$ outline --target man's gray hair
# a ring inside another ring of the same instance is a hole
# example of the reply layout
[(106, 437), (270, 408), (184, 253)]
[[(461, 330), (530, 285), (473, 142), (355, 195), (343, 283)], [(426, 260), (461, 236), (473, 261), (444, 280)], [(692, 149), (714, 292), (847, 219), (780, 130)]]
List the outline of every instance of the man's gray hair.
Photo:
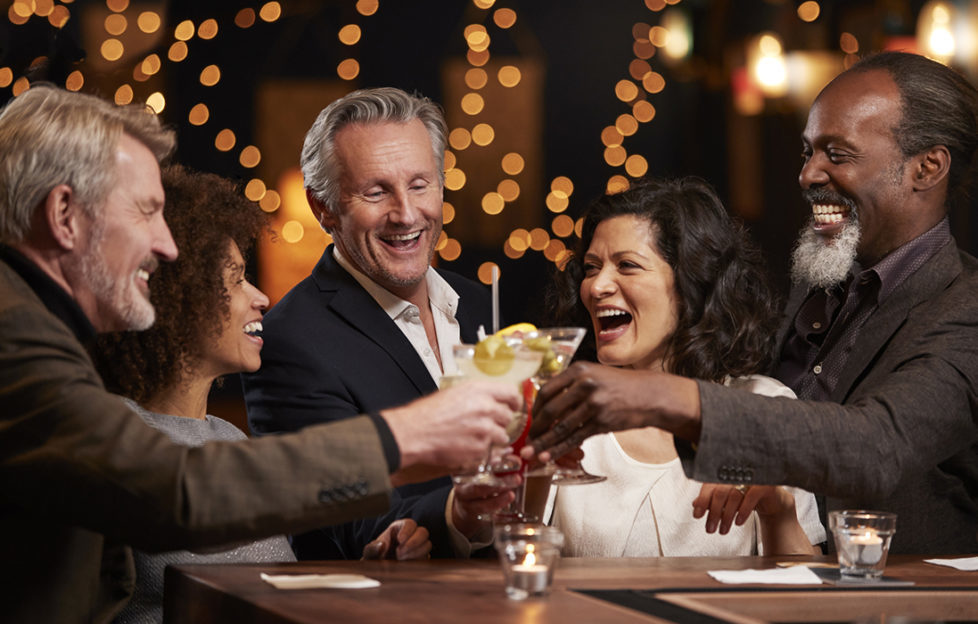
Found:
[(333, 211), (338, 204), (340, 171), (335, 149), (335, 135), (345, 126), (358, 123), (362, 124), (388, 122), (406, 123), (418, 118), (425, 126), (431, 141), (431, 146), (442, 184), (444, 180), (444, 156), (447, 140), (447, 127), (441, 108), (428, 98), (412, 95), (395, 88), (374, 88), (355, 91), (333, 102), (322, 111), (306, 135), (301, 155), (301, 166), (305, 186), (326, 210)]
[(170, 155), (175, 147), (174, 131), (162, 127), (156, 115), (144, 105), (118, 106), (94, 96), (68, 91), (46, 84), (36, 84), (9, 103), (0, 112), (0, 243), (19, 243), (28, 237), (34, 212), (54, 187), (63, 184), (68, 185), (87, 214), (95, 219), (114, 182), (116, 149), (123, 134), (127, 134), (144, 144), (160, 162)]

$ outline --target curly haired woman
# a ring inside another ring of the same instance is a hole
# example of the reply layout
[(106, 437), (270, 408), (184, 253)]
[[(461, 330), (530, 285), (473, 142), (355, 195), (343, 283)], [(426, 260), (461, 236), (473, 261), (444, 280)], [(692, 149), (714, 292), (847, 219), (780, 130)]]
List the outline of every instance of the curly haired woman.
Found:
[[(266, 224), (262, 210), (246, 199), (230, 181), (212, 174), (190, 172), (177, 165), (163, 171), (163, 183), (166, 196), (166, 219), (179, 250), (177, 261), (161, 265), (152, 278), (151, 300), (157, 312), (156, 323), (147, 331), (101, 335), (94, 351), (96, 363), (108, 389), (125, 397), (131, 408), (151, 426), (169, 434), (174, 441), (197, 447), (211, 440), (235, 440), (247, 437), (240, 429), (220, 418), (207, 414), (207, 398), (214, 381), (225, 375), (260, 368), (262, 315), (270, 300), (246, 279), (245, 256)], [(240, 546), (225, 552), (200, 554), (183, 551), (158, 554), (135, 553), (137, 584), (133, 598), (116, 622), (162, 622), (163, 572), (169, 564), (286, 561), (295, 559), (287, 540), (282, 536)], [(397, 558), (425, 557), (430, 549), (427, 530), (408, 519), (394, 522), (383, 535), (365, 549), (365, 554), (384, 555), (389, 542), (397, 541)], [(398, 532), (395, 541), (387, 533)]]
[[(597, 199), (585, 214), (578, 250), (560, 275), (559, 290), (551, 295), (551, 306), (559, 324), (589, 327), (582, 354), (612, 366), (666, 371), (748, 389), (759, 394), (794, 397), (792, 391), (772, 378), (757, 375), (770, 364), (779, 303), (765, 278), (761, 260), (742, 228), (731, 220), (711, 187), (700, 179), (686, 178), (672, 181), (642, 180), (626, 191)], [(749, 488), (696, 483), (685, 477), (670, 434), (653, 427), (591, 437), (583, 444), (585, 470), (609, 477), (603, 484), (558, 487), (552, 507), (552, 522), (566, 533), (566, 556), (706, 556), (808, 553), (825, 538), (813, 496), (805, 491), (770, 486)]]

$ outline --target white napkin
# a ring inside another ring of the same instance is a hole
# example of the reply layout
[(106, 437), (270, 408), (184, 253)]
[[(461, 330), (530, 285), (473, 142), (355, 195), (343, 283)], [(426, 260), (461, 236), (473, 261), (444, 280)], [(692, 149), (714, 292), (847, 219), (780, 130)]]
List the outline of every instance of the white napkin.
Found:
[(802, 566), (795, 566), (790, 568), (731, 570), (724, 570), (708, 571), (709, 575), (720, 582), (732, 584), (752, 583), (775, 584), (821, 584), (821, 579), (809, 568)]
[(292, 575), (272, 575), (261, 573), (260, 578), (279, 589), (298, 589), (321, 588), (349, 589), (372, 588), (380, 586), (380, 581), (358, 574), (314, 574)]
[(925, 559), (924, 561), (928, 563), (947, 566), (964, 571), (974, 571), (978, 570), (978, 557), (964, 557), (966, 558), (943, 559), (936, 558), (934, 559)]

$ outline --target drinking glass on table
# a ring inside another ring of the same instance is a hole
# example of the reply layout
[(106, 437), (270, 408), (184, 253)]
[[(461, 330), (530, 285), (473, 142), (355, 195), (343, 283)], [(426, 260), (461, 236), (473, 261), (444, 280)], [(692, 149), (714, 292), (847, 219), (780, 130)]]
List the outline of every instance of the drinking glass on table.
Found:
[[(533, 330), (523, 333), (522, 338), (526, 346), (544, 353), (542, 364), (532, 379), (536, 391), (550, 379), (566, 369), (586, 333), (586, 329), (581, 327), (558, 327)], [(538, 468), (527, 473), (527, 478), (537, 478), (550, 475), (553, 484), (562, 485), (587, 484), (605, 481), (607, 477), (588, 473), (581, 465), (579, 460), (570, 465), (562, 465), (552, 460)]]
[[(477, 345), (463, 344), (454, 346), (453, 351), (458, 374), (443, 377), (440, 386), (445, 387), (470, 380), (483, 380), (513, 384), (522, 390), (524, 384), (539, 368), (544, 354), (525, 347), (521, 340), (491, 337)], [(454, 475), (453, 479), (456, 484), (473, 483), (490, 487), (507, 487), (507, 482), (501, 477), (517, 473), (522, 469), (521, 459), (511, 454), (507, 454), (494, 461), (494, 446), (490, 444), (486, 457), (473, 471)], [(519, 412), (514, 412), (507, 430), (510, 445), (523, 437), (528, 426), (528, 406), (525, 401)]]

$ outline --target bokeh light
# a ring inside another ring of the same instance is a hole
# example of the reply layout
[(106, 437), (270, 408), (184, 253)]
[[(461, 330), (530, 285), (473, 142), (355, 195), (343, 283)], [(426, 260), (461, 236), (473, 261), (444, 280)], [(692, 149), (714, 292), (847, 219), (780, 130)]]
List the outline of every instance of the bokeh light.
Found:
[(161, 18), (156, 12), (150, 11), (143, 11), (137, 18), (137, 27), (143, 32), (148, 34), (155, 33), (161, 26)]
[(506, 29), (511, 28), (517, 22), (517, 15), (514, 10), (507, 8), (500, 8), (495, 11), (493, 15), (493, 21), (499, 28)]
[(495, 132), (493, 128), (489, 124), (481, 123), (475, 126), (472, 131), (472, 138), (473, 142), (480, 146), (487, 146), (494, 140)]
[(259, 12), (259, 16), (263, 21), (271, 23), (277, 20), (281, 17), (282, 11), (280, 3), (276, 1), (272, 1), (267, 3), (260, 8)]
[(116, 36), (123, 34), (126, 31), (128, 24), (126, 17), (122, 14), (114, 13), (106, 16), (104, 23), (104, 28), (107, 33), (111, 35)]
[(353, 45), (359, 42), (361, 37), (361, 30), (359, 26), (355, 24), (348, 24), (341, 28), (338, 34), (338, 38), (344, 45)]
[(820, 11), (819, 3), (811, 0), (800, 3), (797, 9), (797, 14), (800, 19), (805, 22), (813, 22), (819, 17)]
[(482, 210), (487, 214), (494, 215), (501, 213), (505, 206), (505, 202), (502, 196), (496, 192), (489, 192), (484, 195), (481, 201)]
[(551, 224), (551, 229), (556, 236), (563, 237), (568, 237), (573, 233), (574, 223), (573, 219), (569, 216), (565, 214), (561, 214), (554, 218)]
[(514, 176), (520, 174), (523, 170), (525, 165), (523, 157), (519, 154), (514, 152), (509, 152), (501, 159), (501, 168), (506, 174)]
[(156, 114), (160, 114), (165, 108), (165, 99), (162, 93), (158, 92), (154, 92), (147, 97), (146, 103)]
[(233, 131), (227, 128), (220, 131), (215, 138), (215, 146), (219, 151), (226, 152), (232, 149), (236, 142), (236, 137)]
[(217, 65), (209, 65), (201, 71), (200, 78), (200, 82), (202, 85), (210, 87), (215, 85), (221, 80), (221, 72)]
[(176, 41), (170, 47), (168, 53), (168, 59), (174, 62), (179, 62), (185, 60), (188, 54), (188, 47), (186, 43), (182, 41)]
[(282, 227), (281, 234), (283, 239), (288, 243), (298, 243), (304, 236), (304, 227), (298, 220), (288, 220)]
[(202, 22), (198, 28), (197, 34), (200, 39), (205, 40), (211, 40), (217, 36), (219, 29), (217, 21), (213, 17)]
[(263, 180), (256, 178), (252, 179), (246, 184), (244, 193), (246, 197), (252, 201), (260, 201), (265, 195), (267, 191), (267, 187)]
[(379, 6), (378, 0), (358, 0), (356, 4), (356, 9), (361, 15), (368, 16), (373, 15), (378, 10)]
[(256, 18), (255, 11), (251, 8), (244, 8), (237, 13), (234, 19), (235, 25), (243, 29), (249, 28), (254, 25)]
[(177, 25), (174, 30), (174, 38), (180, 41), (187, 41), (193, 37), (195, 32), (195, 27), (192, 21), (188, 20), (184, 20)]
[(488, 83), (488, 76), (484, 69), (478, 68), (473, 68), (466, 71), (465, 78), (465, 83), (470, 89), (477, 90), (482, 89)]
[(253, 168), (258, 165), (261, 159), (261, 154), (259, 149), (255, 146), (249, 145), (242, 150), (239, 157), (239, 163), (246, 168)]
[(134, 97), (134, 93), (132, 87), (126, 83), (116, 89), (113, 100), (118, 105), (126, 105), (132, 103)]
[(497, 193), (507, 202), (513, 202), (519, 197), (520, 191), (520, 186), (515, 180), (509, 179), (503, 179), (497, 186)]
[(474, 93), (468, 93), (461, 98), (461, 108), (466, 114), (474, 116), (480, 113), (484, 109), (485, 103), (481, 95)]
[(200, 126), (204, 124), (208, 121), (210, 113), (208, 107), (203, 103), (198, 103), (192, 107), (188, 115), (188, 121), (195, 126)]
[(522, 76), (520, 71), (517, 67), (510, 65), (502, 66), (498, 73), (498, 80), (502, 86), (512, 88), (520, 83)]
[(470, 146), (472, 139), (471, 134), (466, 128), (456, 128), (449, 133), (449, 145), (454, 149), (460, 151), (464, 150)]
[(122, 56), (124, 52), (124, 46), (118, 39), (110, 38), (104, 41), (100, 47), (100, 51), (103, 58), (111, 62), (119, 60)]
[(79, 70), (74, 70), (66, 77), (65, 86), (66, 90), (78, 92), (84, 85), (84, 77)]
[(337, 67), (337, 75), (344, 80), (351, 80), (355, 78), (359, 75), (360, 68), (359, 63), (356, 59), (349, 58), (342, 61)]

